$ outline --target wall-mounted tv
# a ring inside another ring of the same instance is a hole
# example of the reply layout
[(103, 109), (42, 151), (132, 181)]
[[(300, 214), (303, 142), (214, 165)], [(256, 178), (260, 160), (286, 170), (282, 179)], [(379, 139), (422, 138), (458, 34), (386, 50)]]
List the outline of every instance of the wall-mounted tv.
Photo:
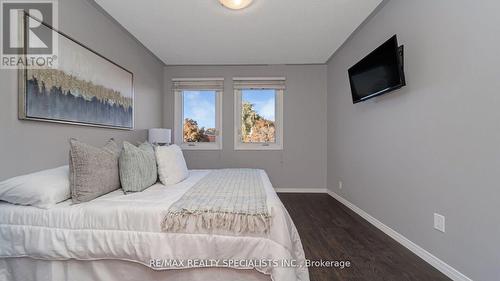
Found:
[(403, 66), (403, 46), (399, 47), (396, 34), (394, 36), (372, 52), (348, 70), (353, 103), (357, 103), (389, 92), (400, 88), (406, 85)]

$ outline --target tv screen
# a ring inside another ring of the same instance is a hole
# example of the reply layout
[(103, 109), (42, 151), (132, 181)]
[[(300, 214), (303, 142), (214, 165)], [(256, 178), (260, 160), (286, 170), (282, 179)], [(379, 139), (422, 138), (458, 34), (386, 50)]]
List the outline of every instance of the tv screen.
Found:
[(402, 48), (399, 48), (396, 35), (395, 35), (348, 70), (353, 102), (354, 104), (394, 90), (400, 88), (405, 85), (405, 81), (403, 69), (403, 65)]

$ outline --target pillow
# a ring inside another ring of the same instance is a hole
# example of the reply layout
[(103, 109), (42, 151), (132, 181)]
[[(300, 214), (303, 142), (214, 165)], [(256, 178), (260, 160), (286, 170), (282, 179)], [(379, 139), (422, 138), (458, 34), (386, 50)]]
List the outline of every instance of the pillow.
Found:
[(119, 160), (119, 168), (121, 185), (124, 192), (139, 192), (151, 186), (156, 183), (158, 175), (155, 154), (153, 146), (146, 142), (136, 147), (128, 142), (124, 142), (122, 151)]
[(0, 183), (0, 200), (15, 204), (36, 206), (35, 207), (47, 209), (62, 201), (69, 199), (70, 196), (69, 172), (68, 165), (56, 168), (37, 172), (8, 179)]
[(72, 199), (73, 203), (80, 203), (89, 201), (112, 191), (120, 188), (118, 161), (120, 151), (113, 139), (109, 140), (107, 144), (102, 148), (98, 148), (90, 145), (85, 144), (74, 139), (70, 139), (70, 160), (69, 164), (70, 176), (70, 186)]
[(182, 181), (188, 177), (188, 171), (184, 157), (182, 151), (179, 146), (175, 145), (168, 146), (157, 146), (155, 151), (158, 168), (158, 172), (160, 180), (164, 185), (170, 185), (175, 184)]

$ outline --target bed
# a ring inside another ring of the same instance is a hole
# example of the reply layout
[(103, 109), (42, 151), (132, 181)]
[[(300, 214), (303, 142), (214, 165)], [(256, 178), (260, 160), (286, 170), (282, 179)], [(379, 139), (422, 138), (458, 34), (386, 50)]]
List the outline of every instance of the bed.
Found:
[(265, 171), (259, 170), (266, 195), (270, 221), (269, 231), (265, 233), (239, 233), (230, 231), (214, 233), (166, 232), (162, 230), (161, 222), (170, 206), (180, 199), (187, 191), (207, 175), (211, 170), (190, 170), (188, 179), (169, 187), (156, 184), (144, 191), (125, 195), (120, 189), (85, 203), (73, 205), (69, 199), (48, 210), (0, 202), (0, 280), (107, 280), (111, 281), (142, 280), (241, 280), (308, 281), (309, 277), (307, 268), (302, 265), (305, 258), (299, 235), (289, 215), (276, 194)]

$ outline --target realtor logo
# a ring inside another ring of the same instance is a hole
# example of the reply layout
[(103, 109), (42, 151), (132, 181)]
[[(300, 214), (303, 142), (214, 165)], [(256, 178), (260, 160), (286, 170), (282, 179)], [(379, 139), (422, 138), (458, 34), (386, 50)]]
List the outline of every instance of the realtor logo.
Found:
[(7, 0), (0, 0), (2, 20), (1, 35), (1, 64), (0, 68), (14, 69), (21, 68), (49, 68), (53, 67), (57, 57), (56, 53), (57, 49), (57, 39), (52, 28), (57, 28), (57, 4), (56, 0), (25, 1)]

